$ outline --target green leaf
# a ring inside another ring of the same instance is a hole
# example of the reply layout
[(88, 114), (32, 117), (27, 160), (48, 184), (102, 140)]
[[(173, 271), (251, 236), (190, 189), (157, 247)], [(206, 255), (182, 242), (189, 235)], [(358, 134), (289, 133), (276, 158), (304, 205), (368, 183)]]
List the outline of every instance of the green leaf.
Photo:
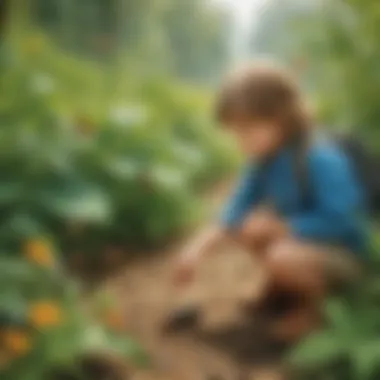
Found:
[(1, 205), (8, 204), (15, 201), (19, 200), (22, 196), (23, 192), (23, 187), (22, 183), (18, 182), (4, 182), (0, 184), (0, 203)]
[(21, 323), (25, 321), (25, 317), (26, 307), (24, 300), (20, 295), (17, 289), (12, 288), (12, 289), (3, 290), (0, 294), (0, 326), (3, 322), (7, 322), (11, 324), (17, 324)]
[(16, 214), (5, 224), (4, 229), (2, 229), (1, 233), (7, 233), (10, 235), (16, 236), (19, 239), (26, 239), (38, 236), (43, 236), (46, 234), (43, 225), (38, 222), (37, 219), (28, 214), (23, 214)]
[(110, 174), (117, 178), (130, 180), (136, 178), (140, 171), (139, 164), (133, 160), (129, 158), (115, 158), (106, 163), (106, 168), (109, 174)]
[(178, 168), (161, 165), (155, 165), (152, 171), (151, 177), (154, 183), (159, 186), (166, 189), (171, 190), (179, 190), (183, 188), (186, 184), (187, 180), (186, 175), (182, 170)]
[(83, 351), (93, 350), (108, 348), (109, 337), (105, 330), (104, 330), (102, 326), (98, 325), (91, 325), (83, 332), (82, 339), (82, 347)]
[(334, 330), (336, 334), (341, 337), (349, 337), (356, 333), (355, 324), (355, 318), (353, 318), (353, 311), (348, 305), (343, 296), (339, 298), (332, 298), (326, 301), (325, 308), (325, 312), (330, 324)]
[(290, 364), (298, 368), (316, 368), (327, 365), (347, 353), (347, 348), (342, 340), (331, 331), (325, 331), (323, 332), (314, 334), (298, 345), (291, 353), (289, 358)]
[(98, 223), (106, 223), (110, 221), (112, 216), (112, 207), (111, 200), (105, 192), (95, 186), (89, 185), (82, 185), (69, 188), (67, 188), (48, 193), (44, 198), (44, 204), (47, 209), (57, 216), (65, 220)]
[(365, 342), (361, 344), (357, 342), (352, 348), (351, 357), (357, 378), (361, 380), (370, 380), (373, 373), (376, 369), (376, 365), (380, 362), (380, 342), (377, 338), (376, 340)]
[(5, 281), (4, 278), (7, 279), (12, 280), (12, 279), (16, 282), (25, 279), (33, 277), (37, 277), (36, 275), (37, 273), (34, 267), (28, 262), (18, 258), (14, 257), (0, 257), (0, 281)]
[(118, 353), (129, 358), (137, 365), (143, 367), (148, 367), (150, 364), (150, 359), (147, 354), (136, 341), (130, 338), (126, 337), (117, 337), (112, 334), (109, 338), (109, 346)]

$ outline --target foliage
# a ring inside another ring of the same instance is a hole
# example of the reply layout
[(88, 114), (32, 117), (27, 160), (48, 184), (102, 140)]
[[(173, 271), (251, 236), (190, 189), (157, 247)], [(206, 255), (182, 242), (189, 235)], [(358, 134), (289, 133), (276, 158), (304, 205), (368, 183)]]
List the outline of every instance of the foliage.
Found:
[(142, 66), (148, 71), (161, 67), (182, 78), (199, 81), (214, 81), (228, 60), (227, 44), (230, 20), (228, 14), (217, 7), (213, 7), (202, 0), (167, 0), (163, 1), (149, 0), (95, 0), (78, 2), (70, 0), (32, 0), (29, 5), (33, 10), (35, 23), (47, 30), (62, 47), (69, 51), (96, 58), (102, 61), (112, 59), (122, 51), (128, 51), (128, 59), (137, 62), (136, 70), (141, 70)]
[[(107, 101), (100, 110), (100, 101), (90, 99), (86, 107), (74, 106), (69, 96), (79, 86), (73, 83), (80, 78), (81, 68), (68, 66), (76, 61), (66, 59), (66, 66), (56, 66), (57, 62), (42, 40), (38, 40), (40, 53), (34, 60), (26, 61), (24, 54), (30, 55), (30, 43), (20, 50), (3, 51), (0, 104), (1, 120), (0, 145), (2, 152), (0, 163), (4, 177), (0, 187), (1, 231), (1, 244), (10, 250), (17, 249), (21, 239), (39, 232), (53, 234), (66, 252), (71, 251), (103, 252), (111, 244), (118, 246), (148, 246), (161, 244), (197, 219), (198, 209), (194, 195), (223, 175), (236, 161), (225, 139), (218, 135), (205, 115), (207, 99), (199, 89), (192, 89), (170, 82), (165, 78), (150, 78), (135, 88), (133, 101), (124, 91), (126, 97)], [(85, 72), (79, 84), (92, 79), (100, 81), (95, 67), (92, 76)], [(87, 95), (82, 89), (77, 96), (83, 97)]]
[(373, 143), (377, 140), (379, 117), (379, 103), (378, 46), (380, 38), (378, 2), (372, 1), (343, 0), (328, 2), (324, 7), (318, 7), (298, 20), (293, 31), (288, 31), (289, 37), (298, 40), (291, 54), (296, 58), (301, 57), (307, 64), (304, 70), (310, 88), (317, 98), (319, 115), (324, 122), (342, 127), (352, 128)]
[(326, 303), (325, 312), (327, 325), (325, 329), (308, 337), (295, 348), (290, 357), (290, 363), (300, 374), (299, 379), (313, 378), (318, 379), (330, 378), (335, 380), (368, 380), (377, 379), (380, 373), (379, 361), (380, 357), (379, 335), (380, 331), (380, 285), (378, 275), (380, 269), (378, 256), (374, 255), (369, 262), (365, 277), (338, 296), (330, 297)]
[[(310, 12), (297, 19), (292, 25), (293, 29), (287, 26), (287, 39), (279, 41), (279, 45), (267, 44), (282, 59), (294, 58), (303, 61), (302, 71), (296, 74), (303, 74), (315, 100), (319, 117), (326, 123), (339, 127), (351, 128), (365, 139), (377, 146), (380, 120), (379, 103), (378, 46), (380, 42), (379, 13), (378, 1), (370, 1), (345, 0), (328, 2), (322, 7), (316, 7)], [(380, 269), (377, 254), (369, 260), (369, 272), (364, 280), (353, 289), (339, 297), (331, 297), (326, 304), (327, 327), (299, 344), (291, 355), (290, 362), (299, 371), (299, 379), (369, 380), (380, 378), (379, 355), (380, 310), (378, 273)], [(271, 35), (259, 34), (258, 38), (272, 38), (290, 17), (277, 8), (270, 12), (273, 21), (277, 15), (277, 26)], [(293, 3), (295, 10), (301, 5), (296, 1), (290, 1), (283, 4)], [(290, 46), (285, 43), (289, 40), (296, 43)], [(374, 252), (379, 251), (376, 245)]]
[(262, 3), (262, 15), (252, 31), (250, 42), (250, 49), (253, 55), (268, 55), (275, 59), (291, 63), (298, 51), (299, 44), (303, 41), (303, 35), (298, 33), (297, 25), (300, 21), (310, 17), (315, 14), (317, 7), (317, 2), (313, 1), (285, 0), (269, 0)]
[[(111, 300), (101, 294), (85, 299), (78, 284), (65, 275), (66, 259), (83, 274), (83, 270), (115, 268), (121, 263), (126, 247), (158, 247), (191, 226), (200, 217), (204, 204), (194, 201), (200, 194), (234, 167), (236, 158), (227, 141), (215, 130), (208, 116), (211, 97), (203, 87), (178, 82), (172, 74), (191, 80), (210, 80), (224, 63), (224, 16), (201, 1), (65, 1), (30, 1), (12, 2), (11, 11), (0, 14), (10, 33), (0, 44), (0, 167), (3, 174), (0, 189), (0, 376), (10, 380), (96, 379), (84, 363), (88, 355), (106, 355), (140, 365), (148, 365), (147, 357), (129, 336), (121, 313)], [(95, 373), (102, 379), (120, 379), (113, 375)], [(99, 372), (100, 363), (95, 357), (95, 372)], [(41, 27), (44, 32), (36, 32), (33, 23)]]
[[(80, 306), (79, 290), (76, 284), (65, 277), (55, 257), (54, 247), (47, 239), (27, 240), (21, 255), (9, 257), (0, 256), (0, 280), (1, 284), (0, 303), (0, 371), (6, 380), (19, 379), (41, 380), (57, 367), (76, 372), (75, 367), (78, 359), (88, 354), (108, 352), (140, 365), (147, 365), (145, 356), (137, 345), (125, 335), (124, 324), (119, 322), (117, 310), (103, 303), (91, 301), (86, 309)], [(78, 379), (86, 379), (78, 374)]]

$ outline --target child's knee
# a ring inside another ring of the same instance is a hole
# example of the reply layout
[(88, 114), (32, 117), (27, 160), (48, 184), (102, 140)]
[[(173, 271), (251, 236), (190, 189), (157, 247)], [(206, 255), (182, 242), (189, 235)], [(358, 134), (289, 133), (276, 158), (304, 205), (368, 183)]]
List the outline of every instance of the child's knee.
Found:
[(265, 258), (265, 264), (268, 271), (274, 275), (282, 276), (289, 275), (295, 270), (294, 266), (293, 251), (292, 244), (287, 242), (277, 242), (269, 248)]
[(291, 286), (307, 287), (318, 286), (322, 280), (322, 274), (319, 269), (317, 261), (313, 259), (313, 255), (308, 253), (301, 243), (290, 241), (280, 241), (271, 246), (267, 253), (265, 261), (267, 271), (274, 280), (280, 283), (288, 284)]

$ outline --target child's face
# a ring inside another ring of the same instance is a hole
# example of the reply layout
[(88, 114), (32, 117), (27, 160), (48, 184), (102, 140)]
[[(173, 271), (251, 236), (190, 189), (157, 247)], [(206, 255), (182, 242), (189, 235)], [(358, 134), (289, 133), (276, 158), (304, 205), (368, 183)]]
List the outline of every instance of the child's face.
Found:
[(276, 122), (265, 120), (246, 120), (236, 122), (230, 125), (230, 129), (239, 146), (240, 150), (249, 158), (254, 158), (258, 159), (265, 158), (276, 152), (282, 144), (282, 138), (281, 129)]

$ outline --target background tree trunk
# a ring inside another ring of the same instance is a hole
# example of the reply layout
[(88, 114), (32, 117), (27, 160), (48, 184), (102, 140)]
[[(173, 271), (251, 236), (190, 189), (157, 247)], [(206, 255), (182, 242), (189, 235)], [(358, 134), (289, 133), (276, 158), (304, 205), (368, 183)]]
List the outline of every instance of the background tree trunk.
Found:
[(7, 19), (9, 9), (10, 1), (8, 0), (0, 0), (0, 38), (4, 34), (6, 29), (8, 18)]

